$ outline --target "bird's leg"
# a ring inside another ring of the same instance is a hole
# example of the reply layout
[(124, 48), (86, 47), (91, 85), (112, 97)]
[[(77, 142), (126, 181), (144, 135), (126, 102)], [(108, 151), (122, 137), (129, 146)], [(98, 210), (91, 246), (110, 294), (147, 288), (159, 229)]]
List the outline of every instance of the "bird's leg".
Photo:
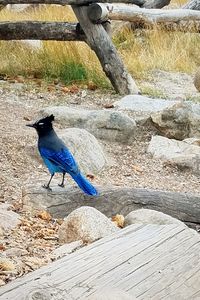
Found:
[(46, 189), (51, 191), (50, 184), (51, 181), (55, 173), (53, 173), (53, 175), (52, 173), (49, 181), (46, 186), (45, 183), (42, 187)]
[(64, 187), (64, 182), (65, 174), (67, 173), (63, 173), (62, 181), (61, 184), (57, 184), (61, 187)]

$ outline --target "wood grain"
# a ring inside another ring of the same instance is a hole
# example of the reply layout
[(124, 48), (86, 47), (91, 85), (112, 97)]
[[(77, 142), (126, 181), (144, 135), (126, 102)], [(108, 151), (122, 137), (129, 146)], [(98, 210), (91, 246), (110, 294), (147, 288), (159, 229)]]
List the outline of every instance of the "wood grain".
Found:
[(53, 300), (86, 299), (89, 295), (93, 294), (97, 291), (103, 291), (107, 286), (109, 289), (116, 288), (126, 291), (138, 299), (145, 300), (149, 299), (154, 300), (162, 299), (171, 300), (189, 300), (199, 299), (200, 293), (200, 237), (198, 233), (181, 225), (174, 224), (165, 226), (149, 225), (132, 225), (111, 236), (104, 238), (69, 255), (20, 279), (17, 280), (0, 289), (0, 300), (36, 300)]
[(94, 207), (109, 217), (118, 213), (125, 215), (127, 215), (130, 211), (141, 208), (147, 208), (156, 210), (170, 215), (184, 222), (188, 222), (198, 224), (200, 224), (200, 196), (190, 194), (164, 191), (145, 189), (118, 187), (99, 188), (100, 194), (98, 197), (90, 197), (84, 194), (78, 188), (66, 187), (64, 190), (56, 186), (52, 186), (52, 192), (48, 192), (40, 186), (33, 186), (31, 185), (24, 188), (22, 196), (24, 207), (30, 209), (30, 207), (41, 209), (46, 209), (55, 217), (64, 217), (77, 208), (81, 206), (90, 206)]

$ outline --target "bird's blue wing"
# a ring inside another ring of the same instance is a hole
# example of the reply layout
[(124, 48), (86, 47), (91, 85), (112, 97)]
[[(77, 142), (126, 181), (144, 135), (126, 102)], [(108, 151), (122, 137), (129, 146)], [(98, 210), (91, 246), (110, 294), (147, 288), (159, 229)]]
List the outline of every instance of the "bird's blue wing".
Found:
[(59, 151), (55, 151), (47, 148), (42, 147), (40, 148), (39, 149), (40, 153), (44, 160), (46, 159), (53, 163), (53, 164), (59, 168), (64, 172), (66, 172), (72, 174), (76, 174), (80, 171), (79, 170), (78, 166), (74, 158), (70, 152), (67, 148), (64, 148)]

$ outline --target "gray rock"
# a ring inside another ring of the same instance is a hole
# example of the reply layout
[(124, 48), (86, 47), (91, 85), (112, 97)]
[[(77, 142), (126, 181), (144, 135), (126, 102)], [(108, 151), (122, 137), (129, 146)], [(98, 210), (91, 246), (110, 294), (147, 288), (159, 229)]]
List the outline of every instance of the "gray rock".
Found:
[(156, 224), (161, 225), (172, 224), (176, 223), (181, 224), (186, 227), (186, 225), (182, 222), (164, 213), (149, 209), (140, 209), (130, 212), (125, 218), (125, 226), (141, 223), (139, 224)]
[(84, 206), (75, 210), (68, 215), (60, 227), (58, 233), (60, 243), (69, 243), (75, 241), (81, 240), (85, 243), (90, 243), (101, 238), (113, 233), (119, 230), (108, 218), (96, 209), (91, 207)]
[(11, 210), (7, 210), (9, 206), (2, 204), (0, 206), (0, 226), (3, 230), (5, 232), (14, 229), (18, 224), (19, 226), (20, 220), (20, 216), (16, 213)]
[[(81, 170), (86, 174), (97, 174), (105, 168), (108, 162), (102, 148), (96, 138), (86, 130), (77, 128), (67, 128), (69, 129), (56, 130), (58, 135), (65, 143), (74, 156)], [(36, 145), (27, 147), (27, 151), (33, 158), (41, 161)]]
[(67, 244), (65, 244), (55, 249), (52, 253), (55, 257), (56, 259), (61, 258), (67, 255), (72, 253), (73, 252), (77, 249), (79, 249), (83, 244), (83, 242), (81, 241), (77, 241)]
[(152, 121), (158, 130), (168, 138), (174, 138), (180, 140), (190, 137), (200, 137), (200, 104), (194, 104), (190, 102), (179, 102), (171, 107), (163, 110), (163, 111), (151, 114)]
[(49, 114), (54, 114), (57, 122), (58, 122), (65, 126), (70, 127), (76, 127), (86, 129), (96, 137), (102, 139), (121, 142), (125, 143), (130, 141), (134, 136), (136, 129), (136, 125), (135, 121), (123, 113), (110, 110), (94, 110), (76, 109), (64, 106), (47, 107), (41, 111), (42, 115), (45, 116)]
[[(199, 173), (200, 171), (200, 146), (196, 144), (190, 144), (195, 141), (193, 140), (195, 139), (187, 139), (182, 141), (178, 141), (173, 139), (169, 139), (165, 137), (159, 136), (153, 136), (148, 147), (147, 152), (152, 154), (154, 158), (158, 158), (169, 163), (174, 164), (182, 168), (188, 168), (192, 169), (195, 173)], [(198, 141), (198, 139), (195, 140)]]
[(120, 100), (114, 103), (114, 106), (121, 110), (127, 110), (142, 113), (151, 113), (160, 111), (169, 107), (170, 107), (176, 103), (178, 102), (176, 101), (160, 99), (154, 99), (139, 95), (127, 95)]

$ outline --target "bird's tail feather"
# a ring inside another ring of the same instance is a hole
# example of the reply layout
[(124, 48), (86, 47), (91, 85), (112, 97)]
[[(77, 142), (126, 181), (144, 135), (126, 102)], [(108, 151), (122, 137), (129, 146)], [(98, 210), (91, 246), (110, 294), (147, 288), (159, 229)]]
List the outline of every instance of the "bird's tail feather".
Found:
[(75, 180), (78, 185), (86, 194), (96, 196), (94, 195), (98, 195), (98, 192), (94, 186), (80, 173), (76, 175), (73, 174), (71, 175), (74, 180)]

